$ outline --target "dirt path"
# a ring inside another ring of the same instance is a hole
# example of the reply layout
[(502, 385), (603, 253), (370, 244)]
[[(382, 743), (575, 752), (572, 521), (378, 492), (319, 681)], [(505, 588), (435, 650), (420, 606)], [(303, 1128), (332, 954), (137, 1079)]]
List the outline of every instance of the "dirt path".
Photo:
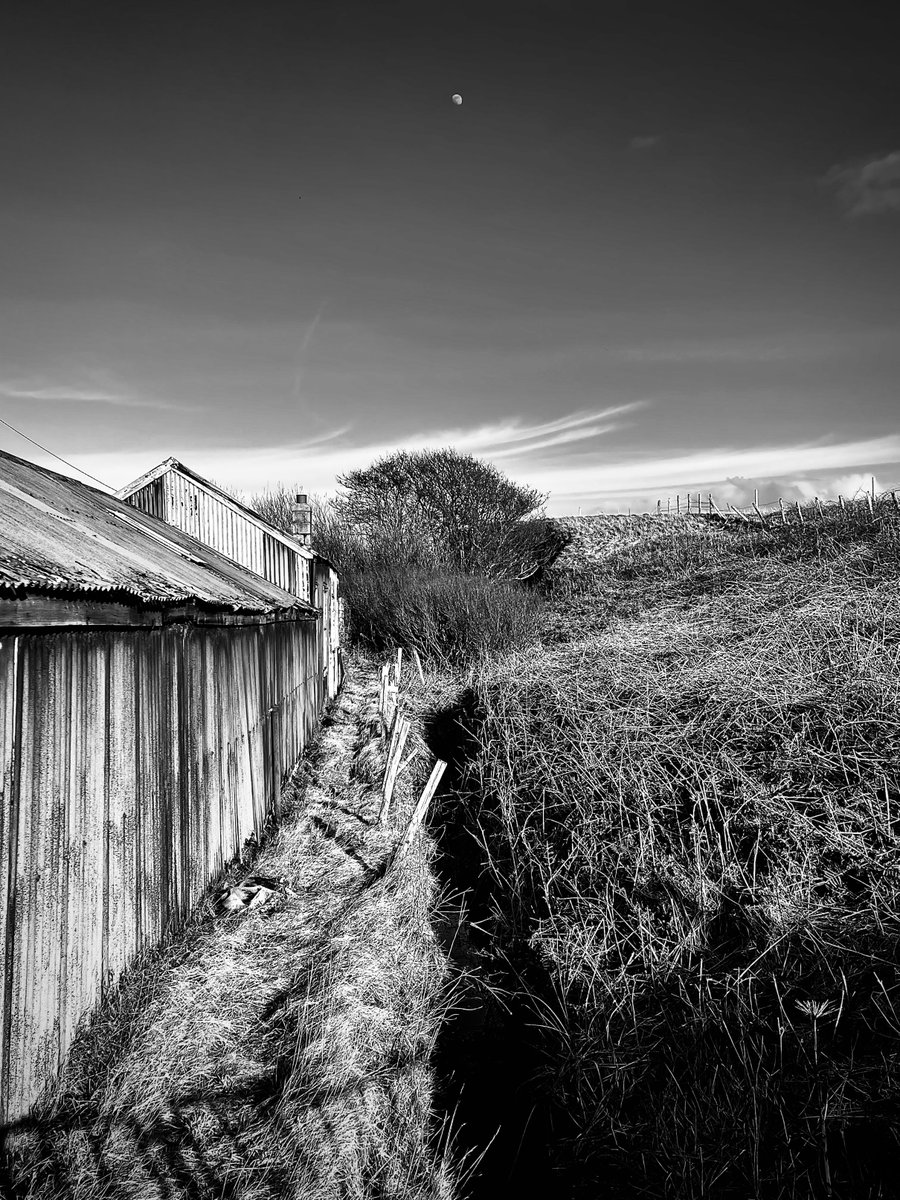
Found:
[[(377, 669), (371, 662), (351, 664), (342, 694), (285, 794), (283, 823), (252, 866), (253, 875), (286, 881), (262, 906), (223, 915), (210, 907), (172, 945), (128, 974), (115, 1004), (107, 1004), (75, 1048), (57, 1096), (12, 1135), (9, 1189), (18, 1197), (240, 1198), (452, 1197), (449, 1165), (432, 1137), (430, 1059), (445, 1000), (446, 966), (429, 923), (436, 890), (424, 838), (398, 863), (394, 857), (400, 829), (375, 826), (384, 758), (377, 717)], [(426, 753), (397, 790), (397, 820), (401, 824), (428, 763)]]

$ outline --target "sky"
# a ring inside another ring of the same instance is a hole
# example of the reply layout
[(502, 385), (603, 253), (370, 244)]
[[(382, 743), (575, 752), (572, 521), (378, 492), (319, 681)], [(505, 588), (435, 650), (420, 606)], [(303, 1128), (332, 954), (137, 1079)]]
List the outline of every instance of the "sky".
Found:
[(73, 473), (19, 433), (116, 489), (172, 454), (208, 478), (247, 494), (278, 482), (328, 494), (339, 476), (394, 450), (452, 445), (549, 494), (548, 513), (643, 510), (689, 491), (711, 492), (721, 503), (851, 494), (861, 486), (900, 487), (900, 112), (896, 59), (900, 11), (882, 3), (644, 3), (639, 0), (416, 0), (121, 4), (86, 0), (16, 0), (4, 10), (0, 63), (0, 422), (0, 449)]

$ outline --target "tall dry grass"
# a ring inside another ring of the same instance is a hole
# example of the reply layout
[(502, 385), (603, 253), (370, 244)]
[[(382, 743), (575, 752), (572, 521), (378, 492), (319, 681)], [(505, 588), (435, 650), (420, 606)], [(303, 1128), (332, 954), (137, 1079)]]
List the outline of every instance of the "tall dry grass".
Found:
[(476, 678), (478, 750), (469, 772), (470, 801), (496, 898), (494, 933), (513, 961), (529, 954), (543, 965), (547, 985), (529, 992), (547, 1063), (544, 1082), (576, 1126), (559, 1156), (575, 1163), (586, 1196), (602, 1184), (615, 1195), (680, 1196), (893, 1196), (900, 1162), (896, 1121), (900, 1108), (900, 526), (890, 505), (805, 511), (805, 525), (717, 525), (617, 547), (561, 577), (541, 654), (516, 654), (481, 669)]

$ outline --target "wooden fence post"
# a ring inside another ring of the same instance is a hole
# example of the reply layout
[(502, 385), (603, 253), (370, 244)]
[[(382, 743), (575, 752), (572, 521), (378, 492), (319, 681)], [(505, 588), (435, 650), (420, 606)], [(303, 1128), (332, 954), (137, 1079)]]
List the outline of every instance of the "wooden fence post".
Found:
[(379, 814), (379, 821), (386, 819), (403, 752), (410, 729), (410, 721), (402, 717), (398, 719), (392, 739), (386, 767), (385, 777), (383, 785), (383, 798)]
[(430, 777), (413, 813), (406, 833), (400, 848), (401, 853), (405, 852), (411, 843), (417, 829), (422, 823), (427, 814), (427, 810), (441, 780), (447, 765), (444, 760), (437, 760), (435, 764)]
[(797, 513), (799, 522), (802, 526), (805, 523), (802, 509), (799, 499), (796, 502)]
[(411, 650), (411, 655), (422, 685), (425, 683), (425, 679), (421, 660), (417, 649), (414, 646)]
[(779, 504), (781, 516), (781, 520), (782, 526), (786, 524), (785, 506), (783, 500), (779, 495)]

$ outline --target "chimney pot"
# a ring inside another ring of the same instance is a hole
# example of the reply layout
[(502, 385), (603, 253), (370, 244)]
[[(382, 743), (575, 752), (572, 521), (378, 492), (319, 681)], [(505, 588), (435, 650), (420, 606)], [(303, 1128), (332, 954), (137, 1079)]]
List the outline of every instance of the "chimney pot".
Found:
[(305, 493), (296, 493), (291, 515), (291, 534), (302, 544), (308, 547), (311, 543), (311, 509)]

